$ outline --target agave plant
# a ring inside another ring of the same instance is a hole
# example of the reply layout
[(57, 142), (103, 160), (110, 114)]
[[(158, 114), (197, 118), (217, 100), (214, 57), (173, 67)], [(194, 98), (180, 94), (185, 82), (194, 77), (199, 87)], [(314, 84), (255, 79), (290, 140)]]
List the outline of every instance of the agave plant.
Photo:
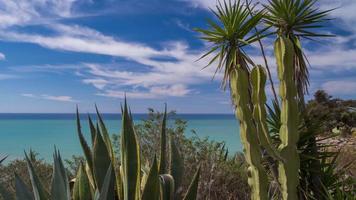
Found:
[[(182, 170), (182, 158), (176, 146), (176, 142), (170, 136), (169, 147), (169, 162), (166, 155), (167, 150), (166, 131), (166, 111), (163, 121), (161, 136), (161, 147), (159, 160), (154, 157), (150, 167), (146, 164), (146, 166), (141, 165), (142, 158), (140, 154), (140, 146), (135, 131), (131, 114), (125, 99), (125, 103), (122, 110), (122, 121), (120, 163), (115, 157), (109, 135), (100, 113), (97, 110), (98, 125), (94, 126), (93, 122), (89, 117), (89, 122), (93, 144), (91, 149), (83, 137), (80, 126), (79, 113), (77, 117), (78, 133), (84, 152), (87, 162), (80, 167), (77, 177), (79, 177), (74, 186), (73, 197), (79, 197), (78, 200), (87, 199), (81, 193), (80, 188), (86, 188), (87, 191), (91, 191), (92, 197), (102, 194), (106, 194), (106, 199), (121, 199), (125, 200), (148, 199), (173, 199), (179, 182), (183, 177)], [(184, 198), (188, 200), (196, 198), (200, 170), (198, 169)], [(165, 163), (170, 163), (169, 172), (167, 167)]]
[(325, 22), (329, 19), (327, 17), (331, 10), (320, 11), (315, 4), (317, 4), (318, 0), (269, 0), (268, 4), (264, 5), (267, 12), (264, 18), (267, 25), (275, 28), (275, 33), (279, 36), (277, 37), (283, 36), (291, 40), (294, 47), (294, 79), (296, 83), (298, 91), (298, 96), (302, 103), (304, 103), (304, 95), (308, 90), (309, 81), (308, 64), (307, 58), (304, 54), (301, 43), (301, 39), (314, 39), (318, 37), (329, 37), (332, 35), (319, 33), (316, 31), (323, 27)]
[[(133, 124), (132, 116), (125, 100), (124, 106), (122, 110), (121, 157), (120, 163), (115, 157), (108, 131), (101, 116), (97, 110), (98, 123), (95, 125), (89, 116), (89, 122), (92, 144), (90, 148), (82, 132), (78, 109), (77, 112), (77, 127), (79, 139), (86, 159), (85, 163), (81, 163), (79, 167), (71, 189), (63, 162), (57, 149), (54, 154), (54, 160), (52, 180), (52, 186), (50, 191), (46, 191), (38, 176), (28, 155), (25, 153), (29, 173), (32, 186), (32, 191), (28, 189), (21, 177), (15, 175), (16, 183), (16, 199), (21, 200), (42, 200), (46, 199), (63, 200), (87, 200), (91, 199), (98, 200), (112, 200), (116, 199), (125, 200), (170, 200), (175, 199), (176, 190), (179, 186), (180, 182), (183, 178), (183, 160), (180, 154), (173, 137), (169, 137), (169, 161), (167, 160), (166, 151), (167, 147), (165, 139), (162, 138), (166, 138), (166, 111), (163, 123), (161, 145), (162, 149), (159, 161), (155, 156), (150, 166), (146, 165), (146, 167), (141, 165), (140, 146), (137, 140)], [(197, 197), (198, 185), (200, 173), (200, 168), (199, 166), (186, 193), (183, 200), (195, 200)], [(169, 163), (169, 168), (162, 163)]]

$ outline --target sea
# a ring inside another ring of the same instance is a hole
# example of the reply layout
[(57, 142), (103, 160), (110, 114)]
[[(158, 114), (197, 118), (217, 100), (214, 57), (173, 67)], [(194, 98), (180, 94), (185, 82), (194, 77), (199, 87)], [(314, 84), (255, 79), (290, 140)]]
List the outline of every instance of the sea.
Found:
[[(83, 155), (78, 138), (76, 126), (76, 114), (17, 114), (0, 114), (0, 158), (8, 155), (7, 162), (16, 159), (20, 159), (24, 158), (24, 151), (28, 151), (31, 149), (38, 153), (39, 157), (51, 163), (53, 152), (56, 147), (59, 151), (64, 159), (71, 158), (72, 155)], [(240, 141), (238, 124), (234, 115), (224, 114), (179, 114), (168, 120), (168, 126), (172, 126), (175, 117), (176, 118), (187, 120), (187, 128), (184, 134), (188, 137), (192, 137), (194, 131), (198, 137), (221, 142), (225, 142), (230, 154), (242, 150), (242, 146)], [(121, 115), (115, 114), (103, 114), (103, 117), (110, 134), (119, 134), (121, 129)], [(87, 115), (80, 115), (83, 132), (88, 139), (90, 134), (88, 128)], [(142, 120), (147, 118), (147, 114), (133, 114), (134, 124), (142, 123)], [(91, 116), (95, 119), (95, 115)]]

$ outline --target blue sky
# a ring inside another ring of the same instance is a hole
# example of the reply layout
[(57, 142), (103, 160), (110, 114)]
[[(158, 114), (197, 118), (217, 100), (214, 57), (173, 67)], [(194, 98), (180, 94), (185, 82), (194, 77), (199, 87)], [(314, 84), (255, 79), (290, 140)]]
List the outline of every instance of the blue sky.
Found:
[[(102, 112), (119, 112), (123, 96), (126, 91), (133, 112), (144, 113), (148, 107), (162, 109), (166, 101), (169, 107), (181, 113), (232, 113), (228, 94), (220, 89), (220, 76), (213, 80), (214, 67), (202, 70), (208, 60), (196, 61), (209, 46), (198, 39), (197, 33), (193, 32), (192, 27), (206, 27), (206, 19), (212, 17), (208, 8), (214, 6), (216, 0), (20, 0), (14, 1), (0, 0), (0, 112), (73, 112), (77, 103), (82, 112), (92, 112), (96, 102)], [(334, 96), (345, 98), (356, 98), (356, 13), (356, 0), (322, 0), (319, 8), (324, 9), (339, 7), (332, 14), (333, 22), (328, 24), (326, 31), (338, 35), (334, 38), (324, 39), (318, 42), (302, 41), (311, 64), (311, 93), (318, 89), (324, 89)], [(267, 46), (269, 59), (275, 75), (275, 69), (271, 46), (273, 39), (269, 38), (262, 42)], [(251, 54), (257, 63), (263, 63), (258, 49), (251, 46)]]

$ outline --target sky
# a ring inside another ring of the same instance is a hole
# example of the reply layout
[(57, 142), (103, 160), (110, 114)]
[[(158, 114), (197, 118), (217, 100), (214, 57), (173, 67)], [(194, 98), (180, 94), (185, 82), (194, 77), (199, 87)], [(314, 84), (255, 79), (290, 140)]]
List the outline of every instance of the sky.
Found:
[[(217, 75), (213, 80), (214, 67), (202, 68), (208, 63), (207, 59), (197, 60), (210, 46), (199, 39), (199, 34), (193, 31), (194, 27), (207, 28), (207, 19), (214, 19), (209, 9), (214, 7), (216, 0), (18, 0), (14, 1), (0, 0), (0, 113), (73, 113), (77, 104), (82, 112), (93, 112), (95, 103), (103, 113), (119, 113), (125, 92), (133, 113), (143, 113), (150, 107), (161, 110), (166, 102), (169, 108), (180, 113), (233, 113), (228, 93), (220, 88), (221, 76)], [(318, 6), (321, 9), (338, 8), (331, 13), (332, 20), (322, 32), (335, 34), (335, 37), (314, 41), (301, 41), (311, 65), (310, 72), (310, 94), (321, 88), (336, 97), (351, 99), (356, 97), (356, 0), (322, 0)], [(273, 75), (276, 75), (272, 49), (273, 38), (266, 38), (263, 42), (266, 46), (267, 52)], [(262, 63), (262, 58), (258, 49), (252, 45), (250, 53), (256, 63)]]

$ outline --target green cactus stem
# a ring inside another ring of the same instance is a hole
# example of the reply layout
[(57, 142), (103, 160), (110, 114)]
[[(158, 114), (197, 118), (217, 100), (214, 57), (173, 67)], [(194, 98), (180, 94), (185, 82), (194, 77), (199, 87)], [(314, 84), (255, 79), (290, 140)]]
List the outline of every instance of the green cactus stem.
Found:
[(258, 135), (260, 144), (267, 152), (270, 156), (277, 160), (283, 160), (279, 154), (277, 149), (273, 146), (271, 137), (270, 137), (267, 125), (267, 114), (265, 106), (267, 98), (266, 97), (265, 91), (266, 77), (266, 73), (262, 66), (257, 66), (252, 69), (251, 74), (252, 91), (253, 113), (254, 118), (256, 125)]
[(297, 189), (299, 182), (298, 172), (300, 165), (300, 159), (297, 150), (297, 143), (299, 139), (298, 130), (298, 121), (299, 115), (298, 110), (297, 91), (294, 79), (294, 63), (293, 59), (294, 53), (294, 48), (290, 39), (283, 37), (279, 37), (275, 42), (275, 54), (277, 62), (278, 75), (280, 82), (280, 89), (279, 94), (281, 98), (281, 118), (280, 137), (281, 143), (278, 148), (282, 157), (285, 162), (279, 162), (279, 180), (282, 190), (282, 196), (284, 200), (298, 200)]
[(248, 164), (249, 164), (248, 171), (248, 182), (251, 188), (251, 199), (256, 200), (267, 200), (267, 187), (268, 185), (266, 172), (261, 163), (261, 153), (258, 140), (256, 127), (255, 127), (252, 116), (252, 110), (250, 102), (249, 85), (249, 77), (248, 72), (238, 67), (231, 73), (230, 80), (231, 93), (235, 106), (236, 104), (236, 114), (240, 122), (240, 134), (241, 140), (243, 144), (245, 157)]

